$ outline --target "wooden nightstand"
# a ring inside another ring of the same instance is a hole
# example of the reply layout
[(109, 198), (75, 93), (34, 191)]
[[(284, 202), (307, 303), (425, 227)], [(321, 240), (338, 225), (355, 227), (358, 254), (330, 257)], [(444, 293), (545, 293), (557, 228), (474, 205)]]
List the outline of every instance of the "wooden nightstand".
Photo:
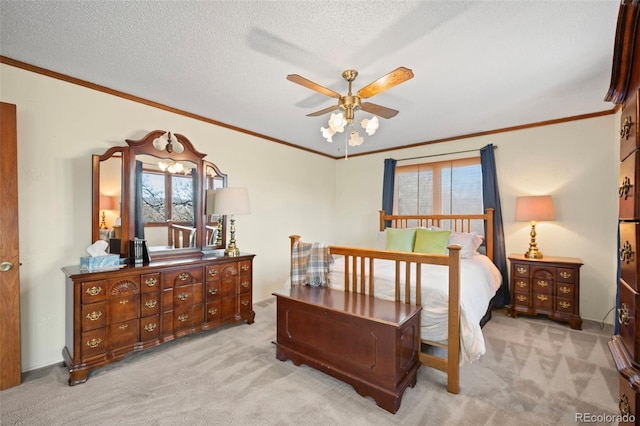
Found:
[(508, 308), (509, 315), (515, 318), (520, 313), (531, 315), (544, 314), (555, 320), (568, 322), (573, 329), (581, 329), (582, 321), (579, 312), (579, 274), (582, 261), (578, 258), (545, 256), (541, 259), (531, 259), (519, 254), (511, 254), (508, 258), (511, 264), (510, 271), (510, 283), (511, 303)]

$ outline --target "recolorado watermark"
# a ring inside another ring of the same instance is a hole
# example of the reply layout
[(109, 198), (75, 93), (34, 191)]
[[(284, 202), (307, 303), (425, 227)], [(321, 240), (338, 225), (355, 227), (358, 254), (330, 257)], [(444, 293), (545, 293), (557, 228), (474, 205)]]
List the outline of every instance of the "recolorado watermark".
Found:
[(575, 413), (575, 423), (634, 423), (635, 421), (635, 416), (631, 414), (609, 414), (579, 413)]

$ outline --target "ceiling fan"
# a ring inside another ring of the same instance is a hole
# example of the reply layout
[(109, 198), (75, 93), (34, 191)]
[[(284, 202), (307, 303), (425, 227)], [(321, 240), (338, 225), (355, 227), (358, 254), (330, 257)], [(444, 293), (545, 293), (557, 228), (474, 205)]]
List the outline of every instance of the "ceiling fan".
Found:
[(405, 67), (400, 67), (360, 89), (354, 96), (352, 93), (352, 83), (356, 78), (359, 73), (355, 70), (347, 70), (342, 73), (342, 77), (348, 82), (348, 94), (344, 96), (334, 91), (309, 80), (297, 74), (291, 74), (287, 76), (288, 80), (328, 96), (338, 99), (338, 104), (329, 107), (306, 115), (313, 117), (322, 115), (339, 109), (344, 110), (346, 120), (349, 125), (353, 122), (354, 112), (359, 109), (381, 117), (387, 119), (391, 118), (397, 115), (399, 111), (379, 105), (368, 102), (361, 102), (361, 99), (366, 99), (389, 89), (414, 77), (412, 70)]

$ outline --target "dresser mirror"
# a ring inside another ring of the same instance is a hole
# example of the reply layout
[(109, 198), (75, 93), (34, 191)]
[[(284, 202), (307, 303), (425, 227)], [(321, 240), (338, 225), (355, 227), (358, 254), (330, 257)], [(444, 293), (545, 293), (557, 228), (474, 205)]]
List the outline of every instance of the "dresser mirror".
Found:
[(225, 217), (217, 217), (207, 212), (207, 195), (214, 195), (210, 190), (226, 187), (226, 175), (220, 172), (216, 165), (202, 159), (207, 155), (197, 151), (185, 136), (157, 129), (139, 140), (126, 140), (128, 146), (112, 148), (102, 155), (93, 155), (93, 241), (101, 239), (109, 242), (109, 251), (128, 258), (129, 241), (137, 238), (145, 240), (151, 259), (158, 259), (195, 254), (205, 248), (209, 250), (225, 248)]

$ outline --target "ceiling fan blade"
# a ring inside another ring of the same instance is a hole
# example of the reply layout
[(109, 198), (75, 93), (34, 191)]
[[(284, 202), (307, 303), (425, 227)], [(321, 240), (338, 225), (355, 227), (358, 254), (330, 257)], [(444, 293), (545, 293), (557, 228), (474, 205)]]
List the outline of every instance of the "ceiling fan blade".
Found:
[(368, 102), (361, 103), (360, 109), (383, 118), (388, 119), (395, 117), (399, 112), (399, 111), (379, 105)]
[(400, 67), (359, 90), (357, 94), (360, 98), (368, 98), (382, 92), (406, 81), (414, 77), (412, 70), (404, 67)]
[(301, 85), (305, 87), (318, 92), (334, 98), (340, 98), (340, 94), (334, 91), (320, 85), (296, 74), (291, 74), (286, 77), (288, 80)]
[(339, 108), (339, 105), (333, 105), (333, 106), (326, 108), (306, 115), (309, 117), (311, 117), (320, 116), (326, 114), (335, 110)]

